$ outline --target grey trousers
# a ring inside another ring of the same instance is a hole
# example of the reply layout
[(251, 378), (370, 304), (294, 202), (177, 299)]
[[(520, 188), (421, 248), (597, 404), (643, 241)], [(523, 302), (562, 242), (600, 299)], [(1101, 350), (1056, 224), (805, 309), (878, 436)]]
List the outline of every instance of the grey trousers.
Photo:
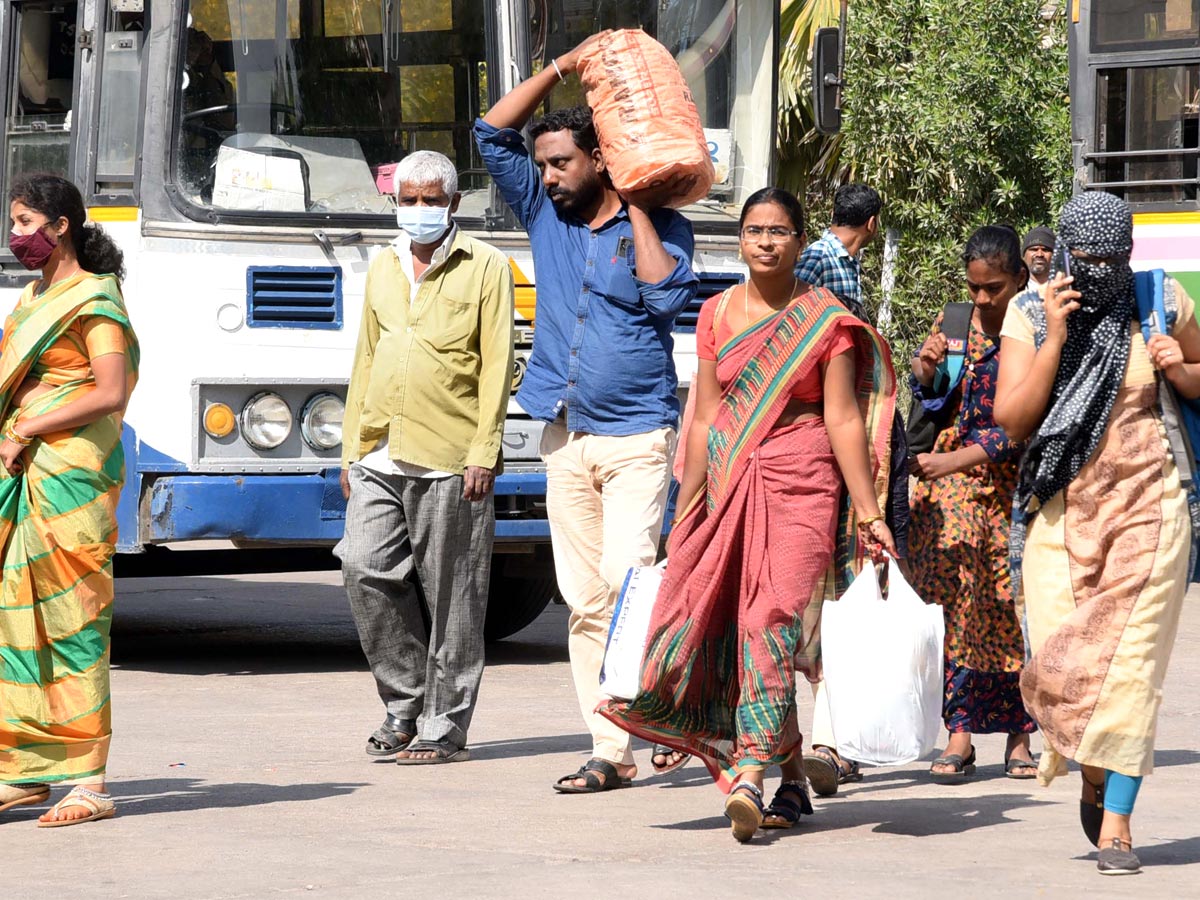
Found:
[(444, 741), (464, 747), (484, 664), (484, 624), (494, 532), (494, 507), (491, 497), (475, 503), (462, 499), (463, 477), (424, 479), (381, 473), (352, 464), (344, 537), (334, 550), (342, 563), (343, 578), (362, 646), (388, 713), (423, 741)]

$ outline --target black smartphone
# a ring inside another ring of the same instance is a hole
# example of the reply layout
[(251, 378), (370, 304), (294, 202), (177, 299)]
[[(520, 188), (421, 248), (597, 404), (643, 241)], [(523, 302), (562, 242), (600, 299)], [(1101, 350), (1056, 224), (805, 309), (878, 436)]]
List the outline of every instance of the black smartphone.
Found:
[(1070, 260), (1071, 256), (1068, 248), (1064, 246), (1059, 250), (1060, 258), (1060, 272), (1069, 278), (1071, 274), (1070, 267)]

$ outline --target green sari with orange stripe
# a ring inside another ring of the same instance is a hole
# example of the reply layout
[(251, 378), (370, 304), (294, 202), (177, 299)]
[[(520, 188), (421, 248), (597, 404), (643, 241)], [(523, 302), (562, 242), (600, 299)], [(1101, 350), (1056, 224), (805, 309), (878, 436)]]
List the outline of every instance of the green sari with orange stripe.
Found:
[[(116, 508), (124, 477), (120, 414), (110, 414), (87, 425), (37, 437), (22, 456), (22, 470), (12, 477), (0, 466), (0, 534), (4, 571), (0, 597), (0, 783), (86, 781), (104, 776), (111, 734), (109, 683), (109, 637), (113, 600), (112, 558), (117, 537)], [(81, 324), (98, 316), (116, 323), (123, 332), (129, 382), (135, 382), (139, 350), (114, 276), (79, 273), (36, 295), (31, 284), (6, 322), (0, 350), (0, 420), (4, 426), (61, 407), (93, 390), (95, 384), (81, 336)], [(18, 408), (13, 397), (28, 379), (51, 385)], [(48, 372), (46, 358), (78, 359), (78, 366)]]
[(876, 491), (882, 508), (888, 489), (895, 379), (888, 347), (874, 329), (852, 316), (828, 291), (813, 288), (788, 308), (736, 335), (717, 351), (717, 377), (724, 393), (708, 437), (707, 489), (690, 504), (672, 533), (668, 563), (653, 611), (637, 698), (604, 704), (599, 711), (630, 733), (702, 758), (719, 786), (727, 792), (742, 769), (761, 769), (787, 761), (800, 745), (795, 706), (796, 671), (815, 681), (820, 675), (819, 623), (822, 602), (840, 595), (861, 566), (863, 549), (858, 543), (856, 524), (822, 417), (811, 417), (779, 428), (776, 424), (796, 390), (849, 334), (855, 352), (859, 406), (866, 428)]

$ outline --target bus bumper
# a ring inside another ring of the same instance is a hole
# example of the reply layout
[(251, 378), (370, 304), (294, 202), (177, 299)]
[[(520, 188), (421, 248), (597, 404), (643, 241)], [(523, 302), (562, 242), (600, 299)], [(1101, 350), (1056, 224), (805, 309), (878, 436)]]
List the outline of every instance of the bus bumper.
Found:
[[(272, 543), (334, 543), (342, 537), (346, 507), (340, 488), (338, 470), (330, 469), (318, 474), (163, 474), (150, 481), (140, 504), (139, 531), (141, 544), (152, 544), (205, 539), (226, 539)], [(504, 474), (496, 480), (494, 501), (497, 507), (496, 538), (498, 542), (549, 542), (550, 534), (544, 506), (546, 483), (544, 472)]]

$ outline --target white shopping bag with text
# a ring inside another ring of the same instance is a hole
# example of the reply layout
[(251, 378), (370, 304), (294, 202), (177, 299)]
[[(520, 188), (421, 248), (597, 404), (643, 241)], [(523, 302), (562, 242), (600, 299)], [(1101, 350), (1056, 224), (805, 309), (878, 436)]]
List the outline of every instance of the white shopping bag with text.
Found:
[(888, 562), (888, 598), (882, 596), (875, 565), (867, 564), (839, 601), (824, 604), (822, 611), (821, 648), (825, 686), (836, 749), (843, 758), (873, 765), (901, 765), (921, 758), (936, 746), (942, 733), (944, 616), (941, 606), (924, 603), (905, 581), (894, 559)]
[(615, 607), (609, 631), (600, 678), (601, 690), (615, 699), (633, 699), (639, 691), (641, 665), (655, 602), (666, 563), (657, 565), (630, 568)]

